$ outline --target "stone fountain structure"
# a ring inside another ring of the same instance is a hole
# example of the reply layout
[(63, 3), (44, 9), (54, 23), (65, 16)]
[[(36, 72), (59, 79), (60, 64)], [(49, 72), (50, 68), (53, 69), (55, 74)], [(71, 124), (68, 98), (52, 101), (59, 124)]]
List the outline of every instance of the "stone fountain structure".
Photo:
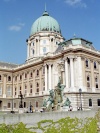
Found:
[(59, 76), (59, 80), (57, 86), (55, 86), (55, 89), (51, 89), (49, 92), (49, 96), (48, 99), (44, 99), (43, 106), (42, 108), (46, 111), (68, 111), (71, 105), (71, 103), (68, 97), (65, 96), (63, 92), (65, 87), (65, 85), (61, 84), (61, 79)]

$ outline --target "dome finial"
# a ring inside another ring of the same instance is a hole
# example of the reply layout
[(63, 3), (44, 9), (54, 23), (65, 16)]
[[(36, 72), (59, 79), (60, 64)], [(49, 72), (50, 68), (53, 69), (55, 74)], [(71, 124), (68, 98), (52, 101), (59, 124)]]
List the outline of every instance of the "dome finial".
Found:
[(46, 2), (45, 5), (45, 11), (47, 11), (46, 8)]

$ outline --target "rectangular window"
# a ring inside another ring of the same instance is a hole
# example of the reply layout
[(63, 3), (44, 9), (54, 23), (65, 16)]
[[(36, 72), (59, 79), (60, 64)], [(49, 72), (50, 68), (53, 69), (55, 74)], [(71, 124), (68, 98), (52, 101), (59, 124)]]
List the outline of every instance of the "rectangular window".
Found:
[(38, 102), (36, 100), (36, 107), (38, 107)]
[(10, 108), (11, 108), (11, 103), (8, 103), (7, 107)]
[(16, 103), (14, 103), (14, 108), (16, 108)]
[(7, 96), (11, 96), (11, 88), (7, 88)]
[(93, 106), (92, 105), (92, 99), (89, 99), (89, 107)]
[(99, 107), (100, 105), (100, 99), (97, 99), (97, 103)]

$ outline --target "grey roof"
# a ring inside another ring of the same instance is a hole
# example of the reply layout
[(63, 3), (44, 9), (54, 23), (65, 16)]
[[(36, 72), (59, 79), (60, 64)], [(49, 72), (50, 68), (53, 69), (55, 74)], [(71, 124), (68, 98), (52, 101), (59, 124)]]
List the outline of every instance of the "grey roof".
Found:
[(18, 66), (17, 64), (10, 63), (4, 62), (0, 62), (0, 67), (5, 67), (10, 68), (14, 68)]
[(79, 44), (84, 46), (85, 47), (90, 48), (95, 50), (94, 46), (93, 46), (92, 42), (89, 41), (82, 38), (72, 38), (70, 39), (65, 41), (58, 44), (59, 45), (55, 52), (56, 53), (62, 51), (64, 46), (67, 46), (71, 44), (74, 45), (79, 45)]

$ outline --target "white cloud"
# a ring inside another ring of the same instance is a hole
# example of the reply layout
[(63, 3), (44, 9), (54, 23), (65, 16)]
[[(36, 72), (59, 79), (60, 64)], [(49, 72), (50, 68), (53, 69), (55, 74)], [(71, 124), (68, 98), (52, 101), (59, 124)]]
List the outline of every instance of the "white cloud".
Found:
[(20, 26), (25, 26), (25, 23), (19, 23)]
[(13, 25), (14, 26), (10, 26), (9, 29), (11, 31), (20, 31), (22, 27), (21, 26)]
[(17, 25), (13, 25), (8, 28), (10, 31), (16, 31), (17, 32), (21, 30), (24, 25), (25, 27), (25, 24), (24, 23), (20, 23)]
[(65, 0), (65, 4), (66, 3), (71, 6), (78, 6), (86, 8), (87, 7), (86, 3), (85, 3), (81, 0)]

